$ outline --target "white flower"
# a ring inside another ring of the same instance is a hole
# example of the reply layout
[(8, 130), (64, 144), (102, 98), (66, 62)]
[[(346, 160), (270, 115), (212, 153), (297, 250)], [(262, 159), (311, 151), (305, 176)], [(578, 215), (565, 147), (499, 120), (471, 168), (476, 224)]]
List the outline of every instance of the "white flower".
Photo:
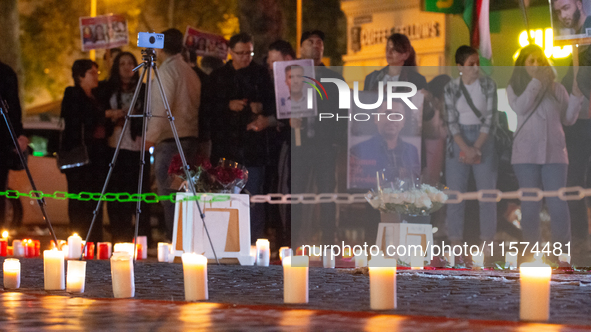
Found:
[(415, 201), (415, 206), (419, 208), (425, 207), (423, 208), (431, 208), (432, 206), (432, 202), (428, 195), (424, 193), (417, 197), (417, 198)]

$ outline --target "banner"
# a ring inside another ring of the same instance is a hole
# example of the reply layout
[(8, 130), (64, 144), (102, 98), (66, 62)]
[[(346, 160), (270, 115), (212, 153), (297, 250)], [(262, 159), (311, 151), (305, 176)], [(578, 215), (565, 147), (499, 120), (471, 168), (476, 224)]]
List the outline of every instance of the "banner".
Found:
[(82, 47), (82, 51), (84, 52), (95, 49), (109, 49), (127, 45), (129, 42), (127, 21), (123, 15), (118, 15), (110, 14), (94, 17), (82, 17), (79, 19), (80, 23), (80, 30)]
[(228, 50), (228, 41), (222, 36), (198, 30), (187, 25), (184, 42), (185, 47), (191, 51), (193, 51), (199, 56), (212, 56), (220, 58), (223, 60), (227, 60)]
[(312, 59), (305, 60), (279, 61), (273, 62), (274, 81), (277, 115), (277, 119), (284, 119), (308, 117), (312, 117), (317, 115), (315, 77), (314, 64)]

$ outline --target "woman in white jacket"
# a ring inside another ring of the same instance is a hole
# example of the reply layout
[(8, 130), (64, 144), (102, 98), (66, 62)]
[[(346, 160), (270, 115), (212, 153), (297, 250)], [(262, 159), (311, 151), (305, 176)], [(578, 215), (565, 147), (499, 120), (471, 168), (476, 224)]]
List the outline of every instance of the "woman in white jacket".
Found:
[[(520, 51), (507, 91), (510, 106), (516, 112), (518, 121), (512, 152), (512, 163), (521, 189), (537, 188), (549, 191), (554, 191), (566, 186), (568, 160), (563, 125), (572, 125), (576, 120), (580, 106), (580, 98), (569, 96), (564, 86), (554, 81), (555, 75), (542, 49), (536, 45), (528, 45)], [(545, 198), (551, 218), (552, 242), (565, 244), (571, 241), (570, 225), (570, 217), (567, 202), (557, 197)], [(521, 226), (523, 233), (523, 240), (530, 243), (530, 249), (537, 241), (541, 251), (540, 213), (543, 201), (521, 201), (522, 215)]]

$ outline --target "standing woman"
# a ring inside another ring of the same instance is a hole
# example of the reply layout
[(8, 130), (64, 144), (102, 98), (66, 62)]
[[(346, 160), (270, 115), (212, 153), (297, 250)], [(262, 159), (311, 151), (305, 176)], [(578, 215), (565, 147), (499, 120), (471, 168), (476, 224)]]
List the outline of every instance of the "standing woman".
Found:
[[(445, 87), (445, 107), (447, 115), (448, 137), (446, 164), (446, 179), (449, 189), (465, 193), (467, 189), (470, 171), (474, 174), (477, 190), (496, 189), (498, 159), (494, 147), (494, 141), (489, 134), (493, 133), (493, 118), (497, 109), (497, 89), (496, 84), (489, 76), (480, 76), (478, 52), (474, 48), (467, 46), (461, 46), (456, 51), (455, 60), (461, 77), (452, 80)], [(463, 243), (463, 236), (465, 209), (465, 202), (454, 204), (448, 204), (446, 220), (449, 238), (454, 246)], [(497, 220), (497, 208), (495, 202), (479, 202), (480, 230), (480, 240), (489, 242), (493, 240), (496, 232)]]
[[(91, 60), (83, 59), (75, 61), (72, 67), (72, 76), (76, 86), (66, 88), (62, 103), (61, 116), (66, 124), (62, 134), (60, 151), (70, 151), (84, 143), (88, 152), (89, 163), (83, 166), (71, 168), (65, 170), (69, 193), (77, 195), (81, 192), (100, 193), (107, 171), (104, 116), (92, 91), (98, 86), (98, 65)], [(69, 199), (68, 206), (68, 213), (72, 230), (78, 233), (81, 237), (85, 238), (93, 217), (93, 212), (96, 207), (96, 201), (92, 200), (85, 201), (73, 199)], [(102, 213), (100, 210), (89, 241), (95, 242), (102, 241)]]
[(384, 82), (385, 87), (387, 81), (400, 81), (409, 82), (415, 84), (418, 90), (425, 88), (427, 83), (425, 77), (417, 72), (415, 67), (417, 66), (416, 59), (416, 54), (407, 36), (399, 33), (394, 33), (388, 39), (385, 52), (386, 56), (387, 66), (379, 70), (374, 71), (365, 77), (364, 91), (378, 91), (379, 82)]
[[(579, 108), (569, 106), (569, 97), (563, 85), (554, 81), (555, 75), (542, 49), (536, 45), (529, 45), (520, 50), (507, 90), (510, 107), (517, 113), (518, 124), (514, 139), (512, 154), (512, 162), (520, 188), (537, 188), (549, 191), (553, 191), (566, 186), (568, 162), (564, 131), (562, 125), (572, 125), (576, 120)], [(545, 198), (551, 218), (552, 242), (558, 242), (564, 245), (572, 239), (570, 229), (571, 223), (567, 202), (557, 197)], [(542, 208), (542, 200), (538, 201), (521, 201), (522, 215), (521, 226), (523, 233), (523, 240), (531, 244), (542, 241), (539, 215)]]
[[(109, 151), (109, 160), (111, 160), (121, 136), (120, 151), (110, 180), (108, 192), (135, 194), (138, 190), (139, 163), (141, 154), (143, 118), (130, 118), (126, 131), (122, 132), (125, 119), (130, 107), (139, 78), (139, 73), (132, 71), (138, 64), (134, 54), (127, 52), (122, 52), (115, 57), (108, 82), (101, 87), (100, 100), (107, 119), (106, 124), (107, 143)], [(107, 204), (107, 208), (113, 242), (130, 242), (134, 233), (133, 219), (136, 211), (136, 202), (127, 202), (123, 203), (114, 201)], [(149, 215), (147, 205), (142, 202), (139, 229), (139, 235), (149, 236)], [(150, 171), (149, 154), (146, 153), (143, 176), (142, 193), (148, 192), (149, 187), (149, 177)], [(144, 90), (143, 83), (132, 113), (138, 115), (143, 113)]]

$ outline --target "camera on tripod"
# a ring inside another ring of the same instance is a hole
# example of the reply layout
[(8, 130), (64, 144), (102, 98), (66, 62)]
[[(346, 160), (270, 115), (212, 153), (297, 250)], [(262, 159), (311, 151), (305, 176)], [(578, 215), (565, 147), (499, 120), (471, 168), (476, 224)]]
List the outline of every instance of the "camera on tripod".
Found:
[(138, 35), (137, 46), (140, 47), (145, 48), (162, 49), (164, 46), (164, 34), (151, 33), (145, 32), (139, 32)]

